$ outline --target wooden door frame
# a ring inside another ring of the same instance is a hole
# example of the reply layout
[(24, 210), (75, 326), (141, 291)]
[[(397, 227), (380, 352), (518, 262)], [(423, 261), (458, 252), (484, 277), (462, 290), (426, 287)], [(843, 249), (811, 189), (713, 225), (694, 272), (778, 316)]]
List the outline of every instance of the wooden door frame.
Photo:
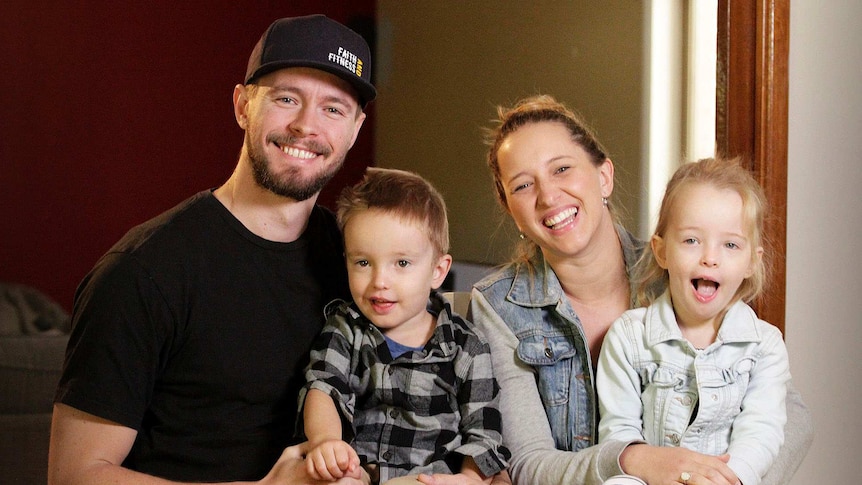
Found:
[(716, 152), (724, 156), (740, 156), (764, 188), (769, 203), (769, 215), (764, 228), (771, 264), (765, 294), (753, 304), (759, 316), (785, 332), (786, 275), (786, 213), (787, 189), (788, 99), (789, 10), (789, 0), (719, 0), (717, 47), (716, 134)]

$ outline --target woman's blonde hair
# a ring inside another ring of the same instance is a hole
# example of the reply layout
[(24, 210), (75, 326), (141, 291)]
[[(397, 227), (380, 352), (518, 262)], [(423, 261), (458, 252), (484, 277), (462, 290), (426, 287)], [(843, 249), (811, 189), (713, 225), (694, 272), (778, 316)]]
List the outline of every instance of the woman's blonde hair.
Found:
[[(761, 187), (748, 170), (742, 167), (740, 159), (707, 158), (695, 162), (683, 164), (674, 174), (668, 183), (659, 211), (659, 216), (654, 235), (665, 238), (672, 210), (683, 188), (696, 184), (708, 185), (720, 189), (729, 189), (739, 194), (742, 200), (744, 223), (750, 237), (750, 245), (754, 266), (753, 274), (744, 280), (737, 291), (736, 297), (748, 303), (762, 293), (767, 280), (768, 264), (766, 251), (758, 258), (757, 250), (767, 246), (763, 230), (767, 207), (765, 195)], [(668, 271), (659, 266), (651, 247), (648, 244), (636, 268), (635, 281), (637, 290), (636, 299), (638, 306), (647, 306), (656, 300), (667, 287), (668, 281)]]

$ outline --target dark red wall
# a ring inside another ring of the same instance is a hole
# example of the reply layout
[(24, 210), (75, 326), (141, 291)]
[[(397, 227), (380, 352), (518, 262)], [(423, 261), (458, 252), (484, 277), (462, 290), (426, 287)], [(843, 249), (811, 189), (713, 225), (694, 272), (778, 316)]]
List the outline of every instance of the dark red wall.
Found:
[[(190, 1), (117, 2), (108, 0), (72, 2), (64, 0), (38, 1), (6, 0), (0, 4), (0, 242), (0, 280), (34, 286), (70, 310), (75, 287), (94, 263), (128, 228), (164, 211), (195, 192), (222, 184), (235, 165), (243, 134), (234, 121), (231, 100), (234, 85), (242, 81), (250, 50), (269, 23), (277, 17), (321, 13), (352, 26), (373, 44), (374, 0)], [(321, 201), (329, 206), (342, 185), (354, 182), (373, 159), (373, 103), (369, 117), (342, 173), (323, 194)]]

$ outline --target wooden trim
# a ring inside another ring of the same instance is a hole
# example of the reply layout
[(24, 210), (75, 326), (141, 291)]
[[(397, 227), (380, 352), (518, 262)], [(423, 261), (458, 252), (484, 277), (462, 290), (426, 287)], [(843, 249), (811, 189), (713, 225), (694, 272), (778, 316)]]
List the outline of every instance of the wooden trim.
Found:
[(789, 0), (719, 0), (717, 48), (716, 139), (717, 154), (730, 157), (741, 156), (764, 188), (769, 204), (769, 215), (765, 230), (771, 262), (771, 270), (765, 294), (755, 302), (754, 306), (761, 318), (775, 325), (784, 332), (786, 291), (786, 232), (789, 22)]

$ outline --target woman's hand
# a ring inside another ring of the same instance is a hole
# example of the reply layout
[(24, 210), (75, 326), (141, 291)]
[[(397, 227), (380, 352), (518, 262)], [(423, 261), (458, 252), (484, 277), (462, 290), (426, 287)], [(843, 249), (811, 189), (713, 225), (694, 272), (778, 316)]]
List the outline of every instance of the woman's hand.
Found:
[[(486, 485), (488, 481), (482, 481), (472, 477), (462, 474), (456, 474), (452, 475), (446, 474), (436, 474), (430, 475), (424, 474), (420, 474), (418, 480), (426, 485)], [(508, 474), (505, 470), (492, 477), (490, 485), (511, 485), (512, 483)]]
[(642, 444), (634, 444), (627, 447), (620, 456), (620, 463), (625, 473), (639, 477), (651, 485), (738, 485), (739, 481), (735, 474), (727, 465), (730, 455), (723, 455), (718, 457), (706, 455), (682, 448), (668, 447), (659, 447)]

